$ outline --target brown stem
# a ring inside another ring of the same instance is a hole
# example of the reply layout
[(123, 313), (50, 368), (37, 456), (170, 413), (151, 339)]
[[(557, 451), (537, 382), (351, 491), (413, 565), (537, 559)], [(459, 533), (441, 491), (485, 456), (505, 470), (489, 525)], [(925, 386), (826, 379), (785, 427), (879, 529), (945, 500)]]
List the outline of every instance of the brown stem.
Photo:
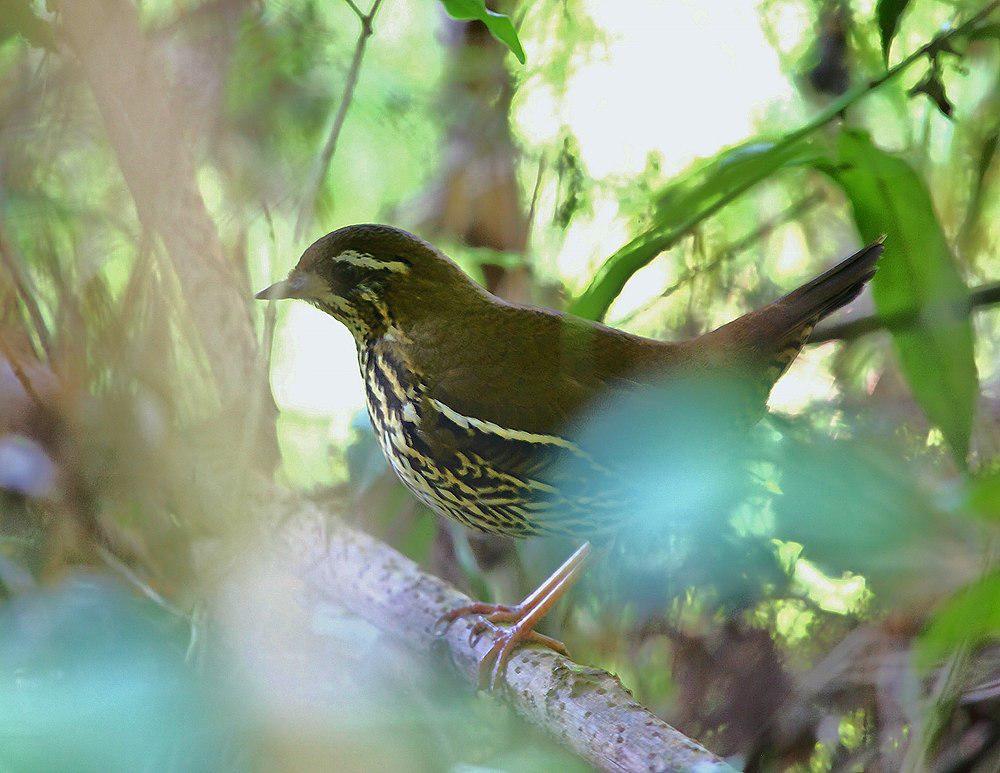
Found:
[[(912, 310), (885, 316), (873, 314), (833, 324), (819, 326), (808, 341), (811, 345), (835, 340), (850, 341), (881, 329), (900, 330), (915, 325), (919, 319), (919, 314)], [(978, 308), (985, 308), (1000, 302), (1000, 282), (979, 286), (970, 291), (967, 303), (955, 310), (959, 313), (968, 313)]]
[(295, 240), (300, 241), (313, 218), (315, 202), (332, 160), (358, 80), (361, 66), (368, 40), (373, 34), (372, 23), (383, 0), (374, 0), (369, 12), (365, 15), (352, 0), (345, 0), (358, 17), (361, 24), (361, 30), (354, 51), (341, 98), (330, 132), (323, 147), (315, 169), (302, 201), (295, 228)]
[(53, 361), (53, 352), (50, 338), (46, 324), (37, 300), (37, 293), (23, 267), (23, 260), (13, 252), (13, 248), (6, 236), (2, 224), (0, 224), (0, 259), (10, 276), (15, 290), (27, 311), (36, 335), (51, 365)]

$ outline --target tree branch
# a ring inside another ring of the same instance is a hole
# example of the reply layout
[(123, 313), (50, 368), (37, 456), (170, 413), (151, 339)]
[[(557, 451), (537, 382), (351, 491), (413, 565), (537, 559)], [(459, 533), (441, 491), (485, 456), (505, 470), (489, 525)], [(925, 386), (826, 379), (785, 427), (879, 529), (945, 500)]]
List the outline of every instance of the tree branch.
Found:
[(383, 0), (374, 0), (369, 12), (365, 15), (353, 0), (345, 0), (360, 20), (361, 28), (345, 83), (342, 97), (329, 134), (302, 200), (295, 228), (295, 240), (300, 241), (313, 218), (316, 200), (334, 154), (358, 80), (361, 66), (368, 40), (373, 34), (372, 23)]
[[(882, 316), (876, 313), (832, 324), (821, 324), (814, 332), (807, 343), (818, 344), (834, 340), (849, 341), (879, 330), (901, 330), (915, 325), (919, 320), (919, 315), (912, 310), (888, 316)], [(956, 309), (957, 313), (966, 314), (974, 310), (987, 307), (1000, 302), (1000, 281), (978, 287), (970, 291), (967, 303)]]
[[(300, 568), (300, 580), (318, 604), (330, 600), (419, 653), (441, 648), (470, 685), (476, 685), (479, 660), (491, 645), (485, 638), (474, 647), (467, 642), (473, 621), (459, 619), (445, 634), (435, 634), (436, 621), (447, 610), (470, 602), (468, 598), (441, 580), (420, 570), (414, 562), (372, 537), (342, 524), (310, 503), (290, 503), (281, 536), (291, 564)], [(651, 771), (729, 769), (721, 760), (637, 703), (616, 677), (600, 670), (583, 667), (546, 649), (522, 648), (511, 659), (501, 691), (518, 713), (542, 728), (599, 769), (610, 771)]]

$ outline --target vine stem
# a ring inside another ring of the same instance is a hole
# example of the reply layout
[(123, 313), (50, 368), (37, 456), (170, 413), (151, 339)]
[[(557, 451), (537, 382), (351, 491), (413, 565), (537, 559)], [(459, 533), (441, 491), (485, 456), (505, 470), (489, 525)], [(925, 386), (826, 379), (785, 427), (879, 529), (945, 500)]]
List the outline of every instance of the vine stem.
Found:
[[(657, 233), (655, 228), (633, 239), (608, 258), (598, 270), (591, 282), (571, 305), (570, 310), (576, 314), (599, 319), (633, 274), (690, 233), (702, 222), (722, 209), (760, 182), (764, 178), (751, 178), (733, 189), (677, 226), (663, 233)], [(832, 103), (807, 123), (786, 135), (772, 145), (771, 152), (778, 153), (823, 127), (860, 100), (899, 75), (919, 60), (942, 49), (948, 41), (965, 33), (1000, 7), (1000, 0), (992, 0), (963, 23), (941, 33), (880, 75), (850, 90)]]
[(300, 241), (313, 218), (317, 196), (328, 171), (355, 92), (367, 43), (373, 32), (373, 22), (383, 0), (375, 0), (367, 14), (363, 12), (353, 0), (345, 0), (360, 21), (361, 29), (356, 43), (341, 99), (330, 130), (302, 200), (295, 226), (295, 240)]

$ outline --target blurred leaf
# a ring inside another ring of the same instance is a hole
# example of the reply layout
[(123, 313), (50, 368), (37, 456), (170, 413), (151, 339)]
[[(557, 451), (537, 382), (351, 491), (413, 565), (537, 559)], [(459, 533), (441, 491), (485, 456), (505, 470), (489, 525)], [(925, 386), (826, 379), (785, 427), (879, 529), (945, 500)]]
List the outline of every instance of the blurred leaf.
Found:
[(940, 427), (959, 462), (963, 465), (968, 449), (978, 385), (974, 357), (973, 329), (967, 313), (968, 293), (934, 209), (932, 199), (922, 179), (904, 160), (875, 146), (866, 132), (845, 129), (838, 140), (838, 165), (821, 167), (842, 187), (851, 202), (857, 227), (863, 239), (870, 241), (886, 233), (885, 251), (872, 284), (875, 303), (882, 317), (914, 321), (892, 330), (901, 366), (915, 396), (931, 422)]
[(870, 446), (859, 441), (835, 440), (787, 424), (785, 437), (781, 441), (780, 485), (784, 495), (775, 498), (776, 537), (804, 545), (803, 555), (818, 565), (826, 574), (836, 576), (848, 571), (865, 575), (881, 604), (939, 597), (943, 580), (956, 574), (955, 555), (964, 552), (967, 537), (960, 527), (968, 521), (949, 518), (933, 510), (926, 491), (916, 484), (914, 474), (891, 447)]
[(558, 200), (554, 215), (554, 221), (562, 229), (566, 229), (573, 219), (588, 202), (584, 188), (587, 177), (584, 168), (577, 139), (572, 134), (566, 133), (555, 166), (556, 173), (559, 181)]
[(29, 0), (0, 0), (0, 44), (14, 35), (20, 35), (31, 45), (49, 50), (56, 50), (54, 39), (49, 24), (44, 20), (36, 15)]
[(986, 24), (971, 31), (968, 36), (969, 40), (980, 40), (992, 38), (1000, 39), (1000, 23)]
[(492, 11), (486, 8), (484, 0), (440, 0), (446, 10), (453, 18), (464, 21), (475, 20), (481, 21), (487, 28), (493, 37), (505, 45), (517, 58), (523, 65), (526, 60), (525, 53), (510, 18), (503, 14)]
[(968, 504), (975, 513), (1000, 524), (1000, 471), (994, 471), (972, 482), (969, 488)]
[(7, 770), (61, 770), (216, 769), (225, 768), (229, 719), (212, 702), (212, 693), (183, 661), (188, 632), (185, 625), (99, 575), (72, 574), (53, 589), (22, 595), (0, 607), (0, 688), (5, 698), (0, 704), (0, 768)]
[(42, 447), (29, 438), (14, 434), (0, 436), (0, 488), (33, 497), (45, 496), (52, 491), (58, 471), (55, 464)]
[(964, 251), (975, 251), (976, 233), (979, 229), (979, 222), (983, 213), (985, 197), (988, 191), (988, 174), (996, 155), (997, 149), (1000, 142), (1000, 123), (996, 123), (986, 134), (982, 142), (978, 158), (973, 186), (967, 207), (958, 242), (963, 246)]
[(592, 319), (601, 319), (631, 276), (665, 250), (671, 247), (703, 221), (745, 192), (787, 166), (804, 163), (815, 157), (815, 147), (806, 141), (783, 142), (758, 141), (744, 144), (724, 151), (710, 160), (681, 175), (666, 186), (657, 198), (652, 227), (625, 245), (605, 261), (583, 292), (574, 300), (569, 309), (573, 314)]
[(1000, 636), (1000, 572), (993, 572), (961, 590), (938, 611), (919, 640), (918, 655), (920, 662), (925, 666), (930, 666), (967, 641), (973, 645)]
[(892, 41), (898, 29), (901, 17), (909, 3), (909, 0), (878, 0), (876, 7), (876, 13), (880, 34), (883, 59), (887, 65)]

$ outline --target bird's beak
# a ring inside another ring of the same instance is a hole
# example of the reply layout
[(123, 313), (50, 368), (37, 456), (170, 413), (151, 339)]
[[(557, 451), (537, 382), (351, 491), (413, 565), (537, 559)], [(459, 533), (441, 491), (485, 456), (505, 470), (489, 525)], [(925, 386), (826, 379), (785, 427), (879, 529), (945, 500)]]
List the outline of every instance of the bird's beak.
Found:
[(288, 280), (283, 280), (273, 284), (266, 288), (255, 294), (254, 298), (258, 300), (275, 300), (289, 298)]
[(278, 282), (257, 293), (254, 297), (258, 300), (275, 300), (293, 298), (307, 298), (312, 296), (315, 282), (311, 280), (311, 275), (306, 273), (293, 274), (286, 279)]

